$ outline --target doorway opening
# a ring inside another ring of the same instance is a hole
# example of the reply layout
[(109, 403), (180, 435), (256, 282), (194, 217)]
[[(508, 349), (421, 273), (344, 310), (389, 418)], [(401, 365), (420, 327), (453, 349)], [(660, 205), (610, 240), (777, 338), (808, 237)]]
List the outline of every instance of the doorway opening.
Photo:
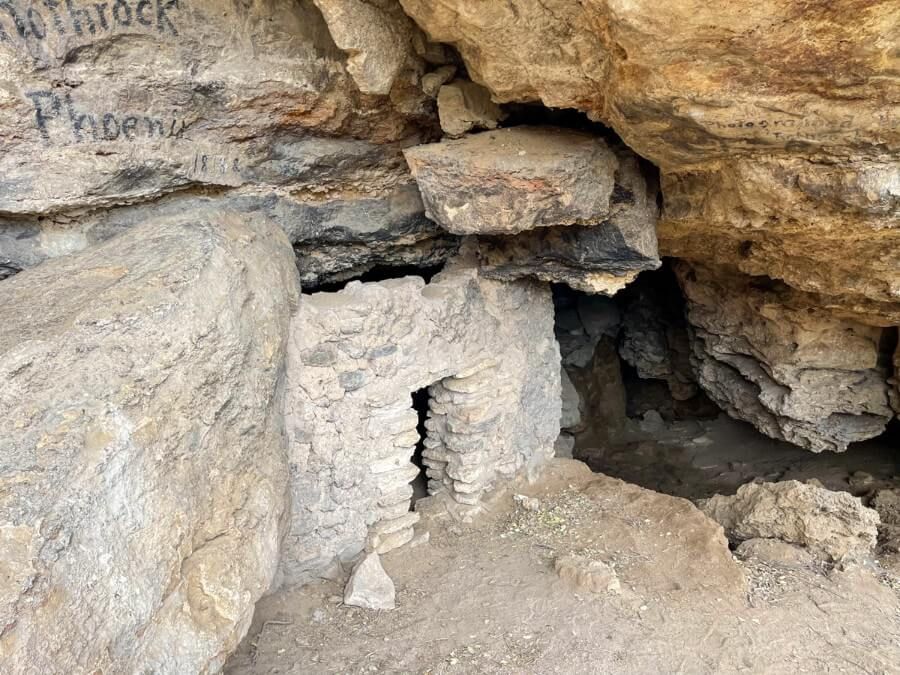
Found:
[(419, 499), (428, 496), (428, 479), (423, 458), (427, 433), (426, 422), (429, 415), (429, 406), (430, 400), (428, 386), (411, 393), (412, 405), (418, 416), (418, 421), (416, 429), (419, 436), (411, 461), (420, 471), (411, 482), (413, 493), (410, 502), (410, 511), (414, 511), (416, 503)]

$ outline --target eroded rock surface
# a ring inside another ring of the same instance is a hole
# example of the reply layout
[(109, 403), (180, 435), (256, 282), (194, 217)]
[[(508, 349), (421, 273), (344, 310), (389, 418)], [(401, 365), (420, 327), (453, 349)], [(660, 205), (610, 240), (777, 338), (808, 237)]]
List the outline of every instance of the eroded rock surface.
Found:
[(418, 276), (367, 284), (352, 281), (343, 291), (305, 296), (294, 321), (290, 344), (285, 411), (291, 469), (293, 515), (282, 564), (287, 582), (307, 582), (337, 558), (351, 560), (365, 547), (383, 554), (410, 541), (420, 514), (410, 511), (411, 484), (421, 470), (410, 461), (419, 439), (417, 412), (411, 406), (411, 394), (427, 386), (429, 401), (424, 454), (429, 493), (443, 495), (462, 505), (478, 505), (482, 493), (498, 479), (536, 468), (552, 455), (560, 424), (559, 350), (553, 335), (553, 311), (549, 288), (527, 281), (509, 284), (482, 278), (475, 269), (462, 262), (426, 283)]
[(884, 330), (843, 317), (838, 311), (823, 307), (819, 297), (797, 291), (782, 283), (764, 278), (745, 277), (733, 271), (681, 264), (676, 268), (688, 303), (688, 317), (693, 333), (693, 362), (698, 381), (709, 397), (732, 416), (749, 422), (767, 435), (816, 451), (844, 451), (848, 444), (880, 435), (894, 414), (889, 404), (888, 372), (880, 351)]
[(700, 504), (703, 512), (722, 525), (730, 538), (740, 541), (762, 538), (776, 539), (806, 547), (817, 554), (833, 561), (856, 560), (871, 554), (877, 541), (878, 512), (863, 506), (859, 499), (845, 492), (837, 492), (797, 481), (785, 481), (777, 483), (749, 483), (741, 486), (734, 496), (716, 495)]
[(178, 673), (217, 671), (248, 629), (256, 600), (269, 588), (276, 570), (287, 502), (287, 460), (280, 431), (278, 394), (289, 320), (299, 292), (290, 245), (277, 226), (242, 214), (211, 212), (205, 218), (176, 217), (151, 220), (81, 254), (54, 260), (4, 281), (0, 331), (0, 531), (0, 670), (7, 672), (145, 672)]
[(752, 5), (610, 0), (514, 0), (507, 2), (401, 0), (406, 11), (436, 40), (454, 45), (461, 53), (471, 78), (489, 88), (497, 102), (542, 102), (549, 107), (578, 109), (614, 128), (630, 147), (662, 168), (666, 205), (659, 228), (662, 254), (734, 265), (751, 274), (783, 279), (798, 289), (829, 294), (836, 302), (867, 305), (862, 313), (873, 311), (872, 302), (896, 305), (900, 296), (900, 209), (896, 155), (900, 147), (900, 86), (894, 47), (900, 38), (900, 8), (892, 3), (765, 1)]

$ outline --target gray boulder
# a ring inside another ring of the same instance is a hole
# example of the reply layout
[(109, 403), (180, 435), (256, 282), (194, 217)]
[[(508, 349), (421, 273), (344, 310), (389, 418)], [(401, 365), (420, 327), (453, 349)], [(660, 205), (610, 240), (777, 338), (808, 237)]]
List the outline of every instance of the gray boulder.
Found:
[(678, 262), (676, 270), (687, 301), (687, 316), (691, 329), (691, 361), (698, 382), (713, 401), (733, 417), (749, 422), (763, 433), (815, 452), (847, 450), (848, 444), (879, 436), (895, 414), (889, 404), (888, 368), (881, 353), (886, 334), (885, 329), (857, 322), (840, 310), (823, 303), (822, 297), (793, 289), (775, 280), (745, 276), (731, 269)]
[(269, 588), (276, 570), (286, 506), (287, 462), (278, 424), (278, 392), (290, 316), (299, 292), (290, 246), (280, 229), (256, 217), (210, 211), (203, 216), (153, 219), (83, 253), (53, 260), (2, 282), (4, 302), (0, 308), (0, 508), (0, 627), (0, 671), (12, 673), (138, 672), (189, 673), (217, 671), (248, 629), (256, 600)]
[(566, 284), (586, 292), (612, 295), (634, 279), (640, 271), (659, 267), (655, 227), (657, 218), (656, 185), (644, 176), (634, 153), (609, 147), (603, 139), (589, 134), (550, 127), (523, 126), (478, 134), (455, 140), (409, 148), (404, 153), (420, 189), (428, 216), (453, 234), (479, 234), (479, 261), (485, 275), (504, 280), (529, 277)]

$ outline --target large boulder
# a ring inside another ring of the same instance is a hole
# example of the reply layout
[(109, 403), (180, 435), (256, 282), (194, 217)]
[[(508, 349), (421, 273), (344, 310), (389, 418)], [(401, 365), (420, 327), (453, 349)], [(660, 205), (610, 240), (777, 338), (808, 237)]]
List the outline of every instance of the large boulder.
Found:
[(636, 157), (626, 150), (612, 147), (601, 138), (585, 133), (549, 127), (522, 127), (499, 130), (407, 149), (405, 154), (422, 194), (428, 216), (452, 233), (463, 235), (479, 234), (478, 256), (484, 274), (506, 281), (524, 277), (564, 283), (588, 293), (614, 294), (643, 271), (659, 267), (655, 229), (657, 214), (655, 181), (644, 174)]
[(882, 349), (888, 330), (864, 324), (827, 305), (819, 296), (794, 290), (783, 283), (767, 278), (747, 277), (733, 270), (680, 263), (675, 267), (687, 300), (688, 319), (692, 334), (692, 361), (697, 380), (712, 400), (732, 416), (750, 422), (766, 435), (815, 451), (844, 451), (850, 443), (881, 435), (894, 413), (889, 404), (888, 368)]
[(0, 543), (0, 671), (14, 673), (156, 672), (175, 673), (216, 672), (248, 629), (256, 600), (269, 588), (276, 570), (286, 507), (287, 460), (280, 432), (278, 394), (290, 315), (299, 293), (290, 245), (278, 227), (243, 215), (210, 211), (205, 214), (151, 220), (81, 254), (56, 259), (2, 282), (4, 301), (0, 310)]
[(812, 552), (831, 561), (859, 560), (872, 553), (877, 539), (879, 516), (875, 510), (864, 507), (859, 499), (847, 493), (831, 491), (824, 488), (795, 481), (785, 481), (776, 483), (751, 483), (741, 486), (734, 496), (716, 495), (700, 504), (703, 512), (723, 526), (729, 537), (737, 541), (745, 541), (759, 538), (776, 539), (806, 547)]

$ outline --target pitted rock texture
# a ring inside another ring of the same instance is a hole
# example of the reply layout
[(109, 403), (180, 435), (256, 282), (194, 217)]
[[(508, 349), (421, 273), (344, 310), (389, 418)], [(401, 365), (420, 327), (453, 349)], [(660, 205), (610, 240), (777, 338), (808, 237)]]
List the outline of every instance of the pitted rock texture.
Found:
[[(661, 5), (650, 0), (512, 0), (506, 3), (484, 3), (471, 0), (400, 0), (405, 9), (433, 39), (458, 48), (473, 79), (488, 87), (499, 102), (540, 101), (550, 107), (579, 109), (612, 125), (631, 147), (664, 166), (682, 165), (701, 159), (727, 156), (734, 151), (782, 151), (800, 143), (815, 151), (837, 149), (875, 154), (900, 142), (898, 111), (884, 104), (898, 102), (898, 88), (892, 68), (892, 50), (900, 32), (900, 9), (891, 3), (860, 4), (848, 1), (811, 6), (801, 1), (766, 0), (750, 7), (677, 2)], [(848, 25), (852, 26), (852, 40), (846, 42)]]
[(640, 379), (656, 379), (665, 381), (672, 396), (677, 401), (685, 401), (698, 394), (698, 387), (690, 363), (691, 348), (682, 304), (677, 296), (677, 281), (672, 275), (664, 278), (671, 286), (661, 288), (658, 284), (663, 282), (645, 283), (640, 279), (623, 293), (625, 308), (619, 334), (618, 353), (624, 361), (634, 367)]
[(152, 220), (82, 254), (56, 259), (4, 282), (0, 327), (0, 525), (0, 670), (11, 673), (142, 672), (173, 673), (217, 672), (249, 627), (256, 600), (269, 588), (277, 567), (287, 501), (287, 460), (279, 424), (279, 388), (290, 316), (299, 292), (289, 243), (277, 227), (257, 218), (225, 212), (200, 220), (182, 217)]
[(713, 269), (681, 263), (676, 268), (687, 302), (689, 322), (692, 328), (693, 365), (698, 382), (710, 398), (732, 416), (749, 422), (765, 434), (816, 451), (843, 451), (852, 443), (880, 435), (894, 414), (889, 404), (888, 371), (880, 350), (885, 330), (859, 323), (823, 307), (818, 297), (791, 289), (785, 284), (765, 278), (747, 277), (723, 268)]
[(656, 2), (645, 0), (512, 0), (507, 2), (401, 0), (405, 9), (434, 39), (457, 47), (473, 80), (489, 88), (497, 102), (540, 102), (554, 108), (575, 108), (612, 127), (632, 149), (661, 168), (666, 205), (659, 225), (662, 254), (739, 266), (746, 273), (780, 278), (800, 290), (824, 293), (845, 304), (892, 303), (895, 311), (900, 295), (900, 198), (896, 155), (900, 149), (900, 87), (895, 46), (900, 38), (900, 7), (890, 2), (765, 0), (750, 7), (734, 3)]
[(818, 162), (807, 158), (781, 159), (754, 156), (662, 177), (666, 206), (660, 225), (661, 246), (667, 255), (735, 267), (746, 274), (776, 277), (798, 289), (827, 296), (822, 300), (856, 313), (863, 322), (900, 324), (900, 170), (896, 159), (881, 164), (861, 160)]
[(305, 296), (294, 320), (289, 349), (285, 412), (291, 470), (293, 515), (282, 561), (286, 581), (307, 582), (337, 558), (352, 560), (365, 546), (382, 554), (411, 540), (418, 514), (409, 510), (413, 480), (420, 470), (410, 461), (419, 438), (417, 413), (411, 406), (411, 393), (429, 386), (429, 409), (424, 456), (430, 494), (442, 494), (463, 505), (476, 505), (483, 491), (499, 478), (535, 468), (552, 455), (560, 421), (559, 350), (553, 335), (553, 310), (549, 290), (532, 282), (502, 283), (481, 278), (475, 269), (461, 263), (427, 283), (416, 277), (363, 284), (352, 281), (343, 291)]
[(544, 281), (561, 282), (589, 293), (615, 294), (642, 271), (659, 267), (655, 227), (657, 212), (655, 182), (644, 175), (636, 157), (628, 151), (610, 148), (602, 139), (585, 133), (547, 127), (520, 127), (476, 134), (460, 139), (410, 148), (404, 152), (424, 198), (427, 214), (451, 233), (478, 234), (479, 263), (485, 275), (507, 281), (529, 276)]
[[(97, 3), (78, 1), (36, 4), (15, 0), (0, 10), (0, 126), (5, 132), (0, 139), (0, 266), (20, 270), (52, 257), (75, 252), (170, 207), (179, 212), (214, 199), (217, 207), (251, 212), (262, 211), (280, 223), (300, 248), (322, 238), (322, 254), (329, 248), (338, 260), (326, 267), (313, 261), (305, 279), (318, 284), (394, 259), (426, 264), (447, 258), (446, 238), (424, 218), (422, 205), (403, 195), (415, 190), (400, 149), (432, 139), (440, 133), (434, 102), (419, 87), (429, 58), (440, 58), (445, 51), (429, 43), (393, 0), (367, 4), (356, 0), (274, 0), (256, 3), (211, 0)], [(335, 246), (335, 227), (353, 233)], [(397, 254), (385, 245), (399, 227)], [(369, 214), (364, 223), (355, 223), (360, 212)], [(395, 210), (399, 198), (408, 202)]]
[(716, 495), (700, 504), (703, 512), (723, 526), (730, 539), (741, 541), (762, 538), (776, 539), (806, 547), (816, 554), (832, 561), (859, 560), (871, 554), (876, 542), (879, 517), (877, 512), (863, 506), (860, 500), (848, 493), (831, 491), (824, 488), (795, 481), (786, 481), (777, 483), (751, 483), (741, 486), (734, 496)]

